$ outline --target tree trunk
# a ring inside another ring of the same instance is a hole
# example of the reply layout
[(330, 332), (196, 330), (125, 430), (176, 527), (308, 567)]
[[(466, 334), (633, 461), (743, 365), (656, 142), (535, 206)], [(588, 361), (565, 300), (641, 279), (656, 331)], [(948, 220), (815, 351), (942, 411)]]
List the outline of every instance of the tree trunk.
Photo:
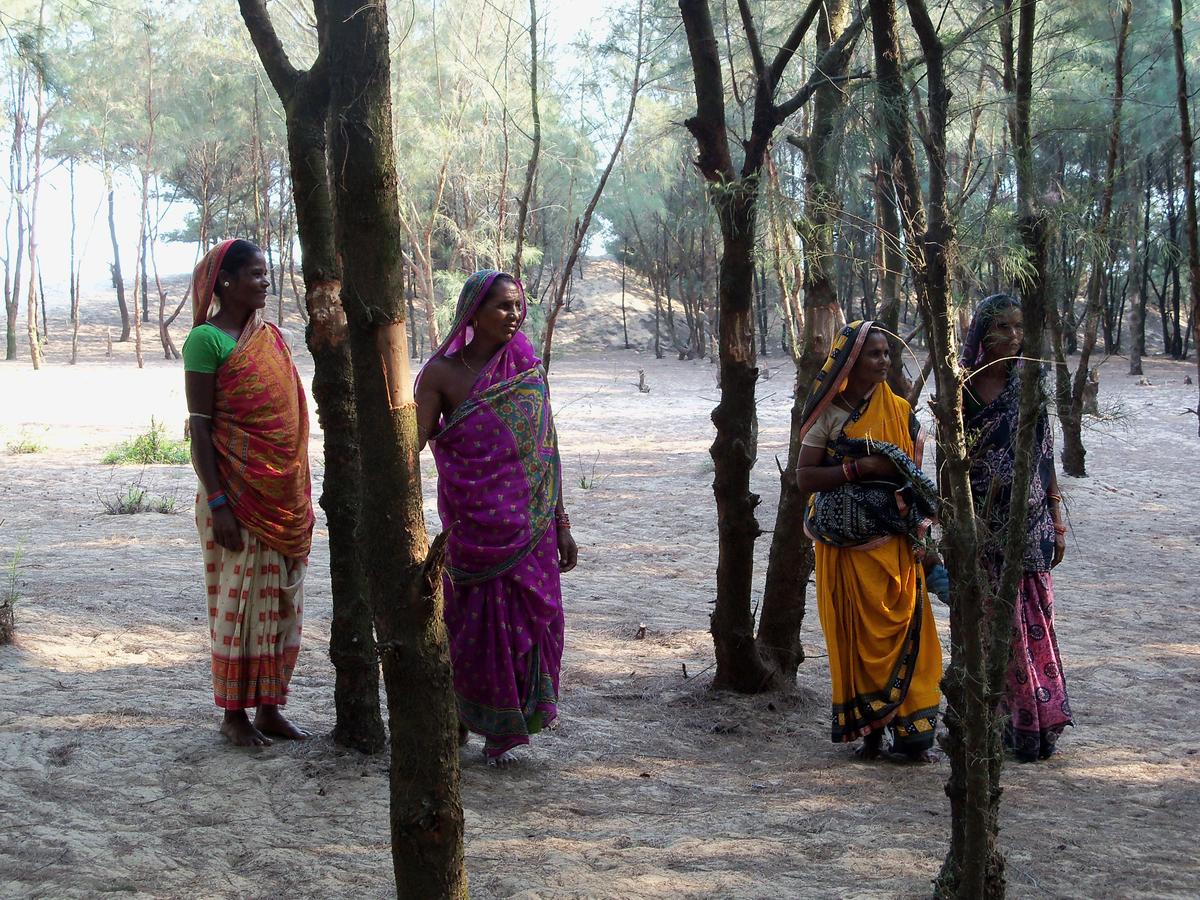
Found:
[(589, 230), (593, 215), (621, 151), (633, 118), (641, 85), (642, 68), (644, 60), (644, 29), (643, 0), (639, 0), (637, 14), (637, 34), (632, 81), (627, 109), (623, 124), (608, 160), (582, 216), (575, 224), (571, 243), (559, 278), (554, 285), (551, 309), (547, 317), (542, 353), (542, 363), (546, 370), (550, 368), (552, 357), (552, 343), (557, 319), (565, 303), (565, 296)]
[(1099, 248), (1093, 260), (1085, 311), (1084, 332), (1077, 369), (1072, 377), (1068, 416), (1060, 415), (1063, 434), (1062, 462), (1064, 474), (1076, 477), (1086, 476), (1085, 456), (1086, 452), (1082, 439), (1085, 393), (1088, 388), (1090, 359), (1096, 343), (1109, 247), (1109, 230), (1119, 152), (1121, 111), (1124, 98), (1124, 60), (1131, 13), (1131, 0), (1123, 0), (1121, 7), (1121, 22), (1117, 37), (1112, 115), (1105, 172), (1095, 233), (1095, 244)]
[(314, 360), (313, 392), (323, 434), (325, 470), (320, 504), (328, 522), (332, 603), (329, 653), (335, 669), (335, 742), (366, 753), (378, 753), (387, 742), (379, 705), (379, 666), (368, 590), (358, 549), (359, 507), (361, 501), (360, 446), (346, 318), (341, 302), (341, 276), (333, 224), (334, 217), (327, 163), (327, 125), (329, 109), (328, 63), (324, 29), (320, 30), (321, 54), (311, 70), (300, 72), (291, 67), (273, 30), (263, 0), (240, 0), (242, 14), (260, 57), (284, 107), (298, 238), (300, 242), (307, 318), (306, 341)]
[[(1190, 320), (1197, 348), (1197, 381), (1200, 385), (1200, 227), (1197, 222), (1196, 179), (1196, 167), (1194, 153), (1194, 138), (1191, 126), (1185, 52), (1183, 43), (1182, 0), (1172, 0), (1172, 29), (1183, 163), (1187, 251), (1191, 308)], [(1200, 399), (1195, 412), (1200, 419)]]
[(519, 280), (521, 276), (523, 250), (531, 197), (538, 165), (541, 143), (541, 127), (538, 92), (538, 35), (536, 5), (536, 0), (530, 0), (530, 25), (529, 29), (530, 43), (530, 87), (533, 128), (531, 153), (527, 165), (524, 185), (518, 211), (518, 222), (516, 232), (516, 241), (513, 264), (513, 276)]
[(111, 172), (106, 172), (108, 209), (108, 223), (113, 256), (110, 268), (113, 286), (116, 291), (118, 305), (121, 318), (121, 334), (119, 341), (124, 342), (129, 340), (131, 328), (129, 314), (125, 296), (125, 291), (120, 259), (120, 253), (115, 224), (115, 213), (114, 192)]
[(881, 117), (888, 146), (888, 162), (905, 230), (906, 247), (919, 308), (924, 314), (931, 344), (938, 401), (930, 403), (938, 422), (939, 468), (944, 496), (943, 545), (955, 593), (950, 615), (952, 660), (943, 680), (947, 703), (945, 747), (951, 758), (951, 774), (946, 790), (952, 804), (951, 848), (936, 887), (940, 896), (991, 897), (1003, 894), (1003, 859), (997, 854), (988, 816), (991, 805), (989, 770), (976, 762), (986, 758), (993, 719), (985, 688), (987, 643), (983, 629), (983, 584), (977, 553), (977, 538), (962, 411), (963, 374), (957, 359), (948, 262), (954, 237), (946, 199), (946, 122), (950, 94), (945, 81), (943, 47), (923, 2), (909, 0), (908, 9), (926, 60), (928, 108), (923, 118), (926, 153), (929, 161), (929, 195), (928, 214), (923, 201), (908, 116), (907, 90), (901, 69), (894, 0), (870, 0)]
[[(835, 331), (844, 321), (831, 276), (833, 256), (831, 237), (841, 203), (837, 191), (837, 177), (846, 95), (842, 86), (831, 81), (823, 83), (814, 93), (810, 134), (802, 142), (805, 158), (805, 264), (803, 272), (804, 322), (800, 357), (796, 367), (796, 387), (791, 416), (787, 465), (780, 472), (780, 494), (766, 573), (758, 640), (760, 653), (777, 667), (779, 683), (792, 683), (804, 655), (799, 635), (806, 608), (806, 593), (815, 559), (811, 540), (803, 532), (804, 499), (795, 483), (807, 390), (829, 351)], [(850, 0), (831, 0), (820, 10), (816, 38), (817, 55), (824, 55), (845, 30), (850, 20)], [(827, 71), (831, 79), (844, 77), (848, 68), (848, 57)]]
[(1130, 330), (1131, 334), (1130, 375), (1143, 375), (1142, 357), (1145, 353), (1145, 318), (1148, 300), (1151, 241), (1150, 221), (1152, 202), (1152, 184), (1151, 169), (1153, 157), (1153, 152), (1147, 154), (1143, 169), (1144, 175), (1142, 246), (1140, 274), (1137, 300), (1132, 309)]
[[(30, 179), (32, 190), (29, 212), (28, 241), (29, 269), (29, 282), (27, 290), (27, 331), (33, 369), (41, 369), (42, 354), (38, 331), (38, 295), (39, 275), (38, 268), (37, 221), (43, 151), (45, 85), (42, 67), (35, 66), (35, 97), (36, 109), (34, 151)], [(39, 53), (45, 4), (44, 0), (39, 6), (39, 23), (38, 27)]]
[(343, 263), (342, 297), (349, 326), (363, 470), (372, 472), (371, 489), (363, 492), (363, 548), (371, 562), (367, 576), (382, 651), (391, 733), (391, 821), (393, 861), (399, 897), (467, 898), (463, 843), (463, 812), (459, 797), (458, 729), (441, 596), (442, 537), (429, 554), (423, 514), (415, 409), (410, 378), (403, 298), (401, 236), (393, 146), (386, 8), (381, 4), (363, 6), (358, 0), (327, 0), (326, 7), (331, 95), (330, 157), (337, 243)]
[(77, 362), (78, 350), (78, 338), (80, 322), (80, 308), (79, 285), (77, 274), (76, 243), (77, 220), (75, 178), (75, 159), (69, 159), (70, 230), (69, 287), (70, 311), (72, 330), (70, 364), (74, 366)]

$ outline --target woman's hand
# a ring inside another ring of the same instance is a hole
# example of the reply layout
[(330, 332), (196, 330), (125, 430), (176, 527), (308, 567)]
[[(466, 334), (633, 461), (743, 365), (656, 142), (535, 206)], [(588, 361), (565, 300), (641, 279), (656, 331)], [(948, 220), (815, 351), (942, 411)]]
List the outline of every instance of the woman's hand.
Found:
[(881, 454), (871, 454), (867, 456), (857, 460), (857, 468), (861, 479), (882, 480), (888, 480), (896, 478), (899, 473), (894, 463), (888, 456)]
[(578, 548), (569, 528), (558, 526), (557, 531), (557, 545), (559, 557), (559, 564), (560, 572), (569, 572), (576, 566), (578, 557)]
[(1064, 557), (1066, 546), (1065, 535), (1056, 531), (1054, 542), (1054, 553), (1051, 565), (1052, 569), (1061, 563)]
[(212, 510), (214, 538), (219, 545), (233, 552), (241, 552), (243, 548), (240, 525), (227, 503)]

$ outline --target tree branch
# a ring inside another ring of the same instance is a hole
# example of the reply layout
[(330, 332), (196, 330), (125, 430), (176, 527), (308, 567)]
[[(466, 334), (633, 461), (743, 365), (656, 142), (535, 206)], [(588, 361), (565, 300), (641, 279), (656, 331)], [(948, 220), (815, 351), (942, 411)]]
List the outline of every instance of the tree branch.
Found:
[(813, 21), (816, 17), (825, 0), (812, 0), (807, 7), (771, 63), (768, 76), (768, 84), (772, 96), (786, 68), (797, 51)]
[(685, 125), (696, 139), (699, 153), (696, 163), (707, 180), (716, 183), (728, 183), (736, 179), (729, 151), (725, 116), (724, 91), (720, 55), (707, 0), (679, 0), (679, 7), (685, 27), (692, 62), (698, 114), (685, 121)]
[(748, 0), (738, 0), (738, 6), (757, 78), (760, 85), (760, 90), (765, 88), (768, 96), (773, 96), (773, 88), (763, 55), (761, 45), (750, 8)]
[(281, 98), (290, 97), (302, 73), (290, 61), (275, 30), (264, 0), (238, 0), (243, 19), (265, 70), (275, 89)]
[(815, 64), (813, 73), (798, 93), (785, 103), (776, 107), (776, 123), (781, 123), (798, 110), (807, 102), (819, 87), (833, 82), (824, 72), (842, 64), (849, 55), (865, 23), (864, 14), (860, 11), (843, 32)]

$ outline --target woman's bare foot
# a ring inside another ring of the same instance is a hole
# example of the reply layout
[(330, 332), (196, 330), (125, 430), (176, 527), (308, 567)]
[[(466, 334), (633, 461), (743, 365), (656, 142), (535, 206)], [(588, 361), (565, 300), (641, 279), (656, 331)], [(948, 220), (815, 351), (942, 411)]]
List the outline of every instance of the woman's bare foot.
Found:
[(263, 705), (258, 708), (253, 725), (263, 734), (290, 740), (303, 740), (310, 736), (309, 733), (298, 728), (281, 715), (277, 706), (271, 705)]
[(514, 768), (520, 765), (523, 757), (514, 750), (509, 750), (495, 757), (489, 757), (486, 764), (491, 768)]
[(220, 731), (234, 746), (247, 747), (268, 746), (273, 742), (252, 724), (244, 710), (226, 710), (223, 719)]
[(883, 731), (876, 731), (866, 735), (861, 746), (855, 752), (855, 758), (862, 761), (872, 761), (879, 760), (883, 754), (882, 747)]

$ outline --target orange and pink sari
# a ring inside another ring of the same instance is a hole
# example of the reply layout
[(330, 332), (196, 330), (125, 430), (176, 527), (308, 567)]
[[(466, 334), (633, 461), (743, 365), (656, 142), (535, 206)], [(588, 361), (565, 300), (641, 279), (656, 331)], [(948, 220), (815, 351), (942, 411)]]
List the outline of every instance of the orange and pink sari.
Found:
[[(203, 485), (196, 499), (196, 519), (202, 542), (212, 649), (212, 673), (216, 706), (229, 710), (284, 704), (301, 643), (304, 577), (314, 521), (308, 455), (309, 420), (304, 389), (280, 330), (256, 316), (247, 323), (235, 349), (217, 371), (212, 434), (221, 484), (242, 530), (243, 550), (235, 553), (216, 543)], [(213, 299), (213, 289), (222, 258), (232, 241), (226, 241), (210, 251), (196, 268), (193, 283), (194, 327), (204, 322)]]

